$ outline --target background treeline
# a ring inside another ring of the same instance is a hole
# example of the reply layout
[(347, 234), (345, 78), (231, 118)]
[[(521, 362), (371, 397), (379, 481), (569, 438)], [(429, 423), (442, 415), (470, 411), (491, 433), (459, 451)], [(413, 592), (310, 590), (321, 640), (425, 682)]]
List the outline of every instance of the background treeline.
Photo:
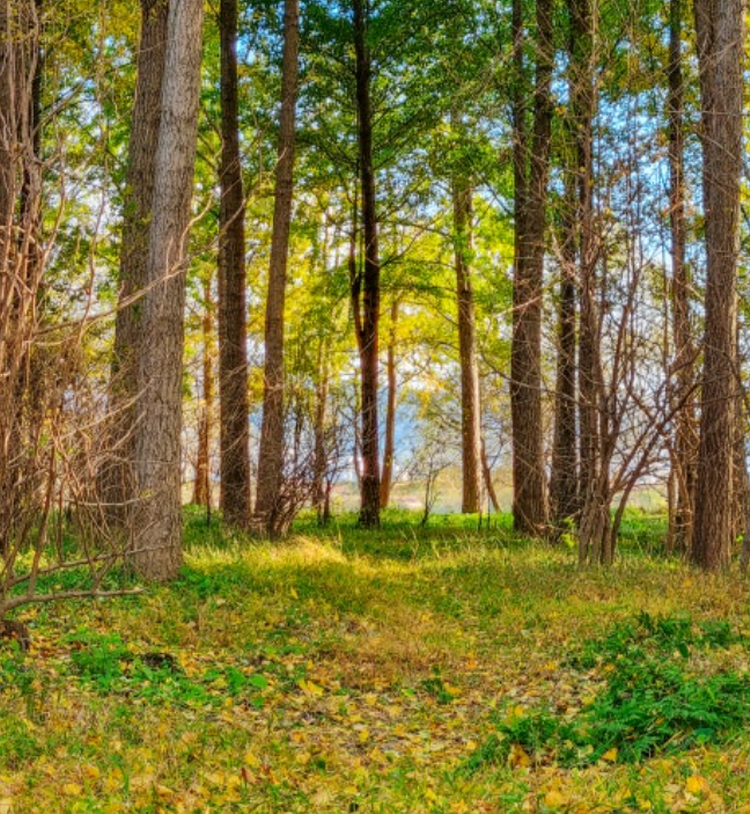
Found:
[(145, 578), (170, 578), (181, 565), (181, 506), (185, 499), (219, 508), (230, 525), (273, 537), (282, 535), (303, 505), (313, 505), (322, 524), (330, 517), (332, 488), (344, 478), (359, 483), (361, 525), (376, 528), (398, 477), (420, 482), (429, 513), (438, 474), (450, 466), (461, 474), (463, 512), (499, 509), (494, 473), (511, 470), (516, 531), (554, 539), (574, 533), (582, 562), (612, 562), (621, 516), (635, 489), (662, 488), (670, 512), (668, 544), (708, 570), (728, 564), (750, 514), (743, 373), (747, 226), (742, 207), (747, 179), (743, 140), (744, 2), (733, 0), (683, 2), (392, 0), (257, 0), (141, 0), (140, 7), (120, 0), (1, 0), (0, 5), (0, 535), (6, 610), (24, 584), (33, 595), (38, 575), (71, 562), (64, 535), (72, 518), (97, 590), (123, 554)]

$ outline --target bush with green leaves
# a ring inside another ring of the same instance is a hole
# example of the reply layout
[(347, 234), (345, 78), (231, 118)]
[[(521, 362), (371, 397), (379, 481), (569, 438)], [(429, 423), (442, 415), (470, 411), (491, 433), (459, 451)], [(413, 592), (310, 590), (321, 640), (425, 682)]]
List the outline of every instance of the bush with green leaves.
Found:
[(701, 675), (692, 657), (707, 649), (750, 644), (746, 636), (736, 633), (724, 619), (696, 624), (688, 617), (657, 618), (642, 612), (636, 619), (615, 626), (605, 637), (585, 643), (569, 662), (580, 671), (600, 670), (604, 684), (594, 700), (569, 720), (542, 708), (496, 722), (496, 730), (467, 761), (464, 768), (473, 772), (486, 764), (507, 762), (514, 744), (523, 749), (535, 762), (556, 762), (563, 765), (589, 765), (608, 754), (625, 763), (638, 762), (658, 754), (666, 754), (709, 743), (721, 742), (750, 722), (750, 674), (730, 670)]

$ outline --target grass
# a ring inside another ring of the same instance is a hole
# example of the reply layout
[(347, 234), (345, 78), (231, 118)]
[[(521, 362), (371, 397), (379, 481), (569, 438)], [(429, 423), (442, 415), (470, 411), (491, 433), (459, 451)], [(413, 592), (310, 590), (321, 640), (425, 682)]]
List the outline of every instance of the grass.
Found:
[[(634, 537), (623, 536), (623, 556), (611, 570), (576, 569), (573, 551), (515, 540), (504, 517), (478, 530), (478, 518), (436, 517), (422, 530), (405, 514), (388, 517), (381, 532), (361, 532), (350, 516), (323, 530), (304, 518), (289, 541), (276, 545), (233, 538), (197, 513), (187, 513), (187, 564), (180, 580), (133, 598), (26, 609), (20, 616), (33, 628), (33, 650), (23, 655), (8, 644), (0, 652), (0, 812), (193, 812), (461, 814), (465, 812), (739, 812), (750, 798), (750, 735), (743, 732), (743, 704), (709, 708), (723, 721), (715, 735), (679, 744), (660, 721), (666, 739), (630, 758), (626, 747), (579, 742), (575, 759), (566, 759), (560, 733), (571, 721), (622, 733), (647, 717), (655, 696), (620, 712), (633, 687), (663, 680), (662, 666), (680, 668), (677, 689), (657, 696), (671, 722), (691, 721), (682, 702), (710, 707), (712, 696), (741, 701), (749, 657), (750, 616), (745, 585), (737, 576), (704, 577), (676, 562), (653, 559), (661, 526), (640, 515), (627, 518)], [(650, 618), (655, 634), (638, 626)], [(626, 685), (610, 691), (617, 675)]]

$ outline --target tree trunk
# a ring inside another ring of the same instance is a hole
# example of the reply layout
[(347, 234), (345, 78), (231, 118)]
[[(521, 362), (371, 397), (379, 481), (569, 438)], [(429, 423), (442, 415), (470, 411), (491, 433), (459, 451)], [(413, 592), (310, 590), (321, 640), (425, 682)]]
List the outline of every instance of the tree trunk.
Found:
[(160, 128), (154, 167), (154, 193), (148, 241), (146, 272), (147, 292), (143, 300), (142, 339), (139, 363), (139, 419), (135, 427), (136, 480), (138, 504), (132, 530), (131, 562), (143, 578), (161, 580), (175, 577), (182, 563), (181, 480), (182, 379), (184, 340), (185, 269), (197, 136), (202, 40), (203, 0), (173, 0), (169, 13)]
[(552, 522), (556, 535), (564, 532), (578, 511), (578, 475), (576, 397), (576, 254), (578, 239), (576, 212), (577, 186), (576, 182), (577, 156), (572, 161), (568, 158), (565, 186), (562, 245), (557, 368), (555, 398), (555, 414), (550, 486), (550, 503)]
[(283, 475), (284, 453), (284, 312), (289, 236), (292, 212), (295, 135), (295, 118), (298, 76), (299, 31), (299, 0), (286, 0), (284, 20), (284, 50), (282, 74), (282, 95), (276, 176), (276, 188), (265, 326), (265, 366), (262, 427), (260, 443), (257, 498), (255, 512), (257, 524), (271, 537), (278, 536), (277, 518)]
[(693, 368), (695, 355), (690, 324), (690, 293), (691, 283), (688, 266), (685, 261), (686, 239), (684, 163), (684, 97), (681, 35), (683, 11), (683, 0), (670, 0), (670, 33), (668, 75), (669, 91), (668, 99), (670, 184), (670, 212), (672, 283), (671, 295), (673, 334), (675, 350), (672, 374), (672, 403), (675, 410), (675, 451), (673, 457), (673, 479), (676, 485), (677, 498), (674, 524), (676, 545), (684, 553), (691, 549), (695, 491), (695, 458), (697, 439), (693, 399), (691, 394), (694, 378)]
[(30, 350), (38, 322), (38, 310), (42, 273), (40, 239), (41, 166), (38, 147), (38, 85), (40, 66), (40, 34), (37, 7), (31, 0), (0, 0), (0, 412), (0, 555), (8, 551), (25, 508), (34, 506), (38, 498), (38, 463), (29, 451), (38, 446), (38, 440), (29, 438), (40, 434), (44, 425), (40, 417), (46, 394), (40, 391), (39, 375)]
[(220, 14), (221, 66), (221, 129), (222, 145), (219, 175), (221, 192), (218, 270), (219, 288), (219, 376), (220, 398), (220, 502), (225, 522), (238, 528), (246, 528), (250, 520), (250, 480), (248, 380), (246, 308), (245, 237), (245, 210), (239, 145), (237, 48), (237, 0), (221, 0)]
[(134, 430), (138, 414), (138, 361), (141, 355), (143, 303), (146, 281), (149, 222), (154, 191), (154, 171), (161, 113), (161, 99), (166, 48), (169, 0), (141, 0), (141, 27), (137, 59), (137, 75), (126, 176), (123, 229), (119, 273), (119, 293), (116, 319), (110, 402), (113, 422), (114, 460), (100, 476), (100, 492), (111, 520), (126, 529), (129, 524), (127, 516), (134, 492), (135, 454)]
[[(523, 82), (516, 89), (514, 132), (516, 191), (516, 220), (513, 307), (513, 335), (511, 357), (511, 406), (513, 430), (514, 528), (520, 533), (539, 536), (545, 533), (547, 522), (546, 480), (544, 461), (541, 386), (541, 327), (547, 191), (551, 134), (552, 107), (550, 94), (554, 54), (551, 0), (537, 0), (537, 56), (534, 98), (533, 132), (530, 145), (527, 136), (525, 122), (526, 115)], [(517, 59), (523, 74), (522, 55), (523, 24), (520, 0), (514, 0), (514, 37)]]
[(473, 215), (472, 188), (457, 176), (453, 183), (453, 202), (459, 353), (461, 373), (462, 480), (462, 513), (478, 513), (481, 507), (481, 410), (478, 366), (476, 355), (476, 334), (471, 266), (473, 243), (472, 219)]
[(362, 274), (360, 362), (361, 366), (361, 413), (362, 429), (361, 438), (362, 460), (360, 523), (363, 527), (378, 527), (380, 522), (379, 445), (378, 412), (378, 336), (380, 289), (380, 273), (372, 139), (371, 83), (372, 71), (367, 35), (368, 20), (365, 0), (353, 0), (354, 41), (356, 60), (356, 100), (358, 116), (359, 165), (362, 203), (362, 228), (364, 243), (364, 267)]
[(210, 475), (211, 429), (213, 425), (214, 380), (213, 359), (214, 342), (213, 337), (214, 309), (211, 294), (211, 279), (207, 276), (204, 282), (203, 352), (203, 408), (200, 416), (199, 425), (196, 464), (196, 475), (192, 503), (196, 505), (204, 506), (210, 511), (212, 505)]
[(484, 440), (481, 441), (481, 459), (484, 482), (490, 501), (495, 512), (500, 512), (501, 508), (497, 493), (492, 478), (492, 474), (488, 459)]
[(736, 285), (739, 231), (740, 176), (742, 161), (742, 73), (745, 3), (741, 0), (694, 0), (700, 80), (701, 110), (701, 139), (703, 154), (703, 200), (707, 264), (705, 311), (704, 363), (702, 383), (700, 431), (692, 560), (706, 571), (729, 565), (731, 557), (736, 379)]
[(387, 375), (388, 387), (386, 411), (384, 449), (382, 471), (380, 486), (380, 508), (384, 509), (388, 507), (392, 485), (395, 450), (395, 425), (397, 394), (396, 356), (396, 326), (398, 318), (399, 299), (395, 297), (391, 306), (390, 319), (390, 329), (387, 350)]
[(315, 398), (314, 443), (313, 482), (312, 498), (319, 525), (324, 523), (326, 493), (326, 479), (328, 464), (327, 458), (326, 425), (329, 379), (327, 354), (328, 342), (321, 338), (318, 350), (317, 369), (317, 378)]
[(579, 397), (580, 490), (581, 516), (579, 527), (579, 562), (607, 562), (611, 557), (609, 467), (609, 453), (604, 449), (608, 439), (606, 397), (600, 352), (601, 324), (598, 303), (597, 269), (598, 245), (594, 212), (592, 130), (596, 99), (593, 76), (594, 44), (594, 22), (590, 0), (571, 0), (569, 7), (571, 22), (571, 108), (575, 132), (577, 195), (576, 219), (579, 231), (578, 245), (579, 261), (578, 291), (580, 310), (578, 377)]

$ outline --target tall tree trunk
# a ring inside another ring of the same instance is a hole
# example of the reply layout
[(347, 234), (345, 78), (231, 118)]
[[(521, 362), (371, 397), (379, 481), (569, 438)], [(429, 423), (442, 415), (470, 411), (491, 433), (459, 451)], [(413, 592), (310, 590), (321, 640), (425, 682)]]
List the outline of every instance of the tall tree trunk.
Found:
[(478, 513), (481, 507), (481, 413), (479, 375), (476, 353), (476, 334), (471, 265), (473, 246), (472, 220), (473, 216), (472, 188), (459, 177), (453, 180), (453, 202), (459, 354), (461, 374), (462, 479), (462, 513)]
[(145, 291), (149, 222), (154, 191), (155, 158), (158, 141), (167, 35), (169, 0), (141, 0), (141, 27), (137, 59), (137, 74), (126, 177), (123, 228), (119, 272), (119, 292), (112, 369), (111, 398), (115, 460), (100, 476), (101, 497), (109, 509), (108, 513), (112, 521), (124, 527), (128, 526), (129, 497), (134, 493), (135, 454), (134, 429), (137, 420), (138, 370), (142, 339), (143, 296)]
[(686, 237), (684, 161), (684, 93), (682, 63), (682, 34), (683, 0), (670, 0), (670, 32), (668, 74), (669, 93), (668, 97), (670, 188), (670, 212), (672, 283), (671, 301), (672, 307), (673, 338), (675, 351), (672, 375), (673, 379), (672, 405), (675, 410), (675, 452), (673, 458), (673, 478), (677, 488), (676, 514), (674, 522), (678, 547), (683, 552), (691, 550), (695, 491), (695, 454), (697, 447), (697, 436), (693, 400), (690, 394), (694, 379), (693, 365), (695, 354), (690, 324), (690, 291), (691, 283), (688, 266), (685, 261)]
[(694, 0), (701, 97), (701, 139), (703, 154), (703, 200), (707, 264), (705, 312), (704, 364), (702, 381), (700, 435), (697, 470), (694, 537), (692, 551), (692, 560), (706, 570), (715, 570), (729, 564), (731, 554), (736, 380), (736, 285), (739, 231), (740, 176), (741, 168), (744, 22), (745, 0)]
[(139, 419), (135, 426), (136, 481), (138, 504), (132, 528), (131, 562), (138, 573), (148, 579), (174, 578), (182, 562), (181, 477), (182, 381), (184, 339), (185, 269), (197, 136), (202, 40), (203, 0), (173, 0), (169, 12), (160, 127), (154, 167), (154, 192), (149, 230), (146, 275), (147, 292), (143, 299), (142, 342), (139, 361)]
[(372, 66), (367, 38), (368, 20), (367, 0), (353, 0), (354, 41), (356, 60), (356, 100), (358, 116), (359, 165), (362, 203), (362, 230), (364, 242), (364, 266), (362, 274), (360, 362), (361, 368), (361, 413), (362, 429), (361, 438), (362, 460), (360, 523), (363, 527), (378, 527), (380, 522), (379, 445), (378, 412), (378, 378), (380, 274), (375, 188), (375, 174), (373, 162), (371, 94)]
[(395, 453), (395, 435), (397, 392), (396, 357), (396, 327), (398, 318), (399, 300), (396, 296), (391, 304), (390, 321), (390, 329), (388, 338), (386, 367), (388, 388), (386, 410), (384, 447), (382, 471), (380, 486), (380, 505), (381, 509), (387, 508), (390, 498), (393, 476), (393, 469)]
[(554, 432), (550, 482), (550, 503), (552, 524), (557, 534), (564, 531), (578, 511), (578, 474), (576, 396), (576, 261), (578, 239), (577, 220), (577, 186), (576, 182), (577, 156), (574, 152), (573, 160), (568, 159), (565, 186), (562, 241), (557, 370), (556, 375)]
[(581, 518), (579, 528), (579, 561), (609, 561), (611, 555), (610, 526), (609, 462), (604, 447), (607, 437), (606, 395), (600, 353), (601, 325), (598, 303), (597, 266), (598, 245), (593, 202), (593, 158), (592, 131), (596, 100), (593, 72), (595, 23), (590, 0), (571, 0), (569, 7), (571, 22), (571, 106), (575, 132), (578, 196), (576, 215), (579, 232), (579, 290), (580, 314), (578, 380), (579, 385), (580, 483)]
[(196, 505), (205, 506), (210, 514), (212, 502), (210, 481), (211, 431), (213, 425), (214, 379), (213, 360), (214, 342), (213, 338), (214, 310), (211, 293), (211, 278), (207, 275), (204, 281), (204, 313), (202, 325), (203, 331), (203, 407), (199, 421), (198, 440), (196, 462), (196, 474), (192, 502)]
[(33, 337), (38, 326), (38, 309), (43, 267), (40, 250), (41, 176), (37, 135), (38, 123), (36, 105), (40, 64), (40, 29), (36, 5), (30, 0), (0, 0), (0, 410), (0, 533), (0, 555), (8, 549), (27, 500), (33, 507), (37, 497), (38, 471), (28, 450), (35, 447), (27, 438), (41, 432), (40, 405), (45, 403), (31, 351)]
[(263, 410), (259, 458), (257, 499), (255, 511), (257, 524), (271, 537), (278, 536), (277, 519), (283, 475), (284, 453), (284, 310), (290, 226), (292, 217), (295, 137), (295, 116), (298, 78), (299, 26), (299, 0), (286, 0), (284, 19), (284, 49), (282, 75), (282, 94), (276, 175), (276, 187), (265, 327), (265, 364)]
[(245, 248), (245, 209), (239, 141), (237, 43), (238, 11), (237, 0), (220, 0), (221, 77), (221, 129), (222, 145), (219, 175), (221, 192), (218, 270), (219, 286), (219, 370), (220, 406), (220, 502), (225, 522), (240, 529), (249, 525), (251, 507), (250, 484), (249, 429)]
[(314, 443), (313, 482), (312, 498), (313, 506), (316, 511), (318, 522), (322, 526), (325, 522), (325, 515), (326, 477), (328, 465), (327, 456), (326, 425), (329, 379), (327, 353), (329, 348), (327, 340), (321, 339), (318, 347), (317, 370), (317, 378), (315, 398)]
[[(514, 527), (518, 532), (538, 536), (545, 532), (547, 523), (546, 479), (544, 461), (541, 386), (541, 326), (546, 219), (547, 188), (551, 135), (552, 104), (550, 95), (554, 54), (552, 31), (552, 9), (550, 0), (537, 0), (537, 49), (532, 138), (529, 144), (525, 126), (526, 110), (523, 82), (519, 82), (515, 92), (514, 139), (516, 190), (516, 219), (513, 312), (514, 319), (511, 358), (511, 406), (513, 430)], [(520, 0), (513, 0), (514, 41), (521, 74), (525, 71), (522, 63), (523, 23)]]

